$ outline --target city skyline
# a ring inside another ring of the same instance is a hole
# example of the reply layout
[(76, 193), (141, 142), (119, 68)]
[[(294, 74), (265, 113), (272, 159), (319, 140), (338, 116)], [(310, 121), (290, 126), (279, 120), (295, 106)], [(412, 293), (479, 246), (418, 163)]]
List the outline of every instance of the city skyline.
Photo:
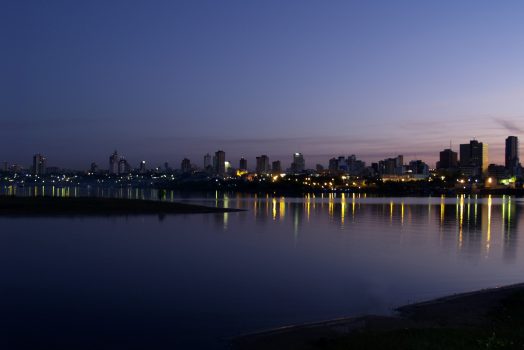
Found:
[(198, 159), (209, 151), (224, 148), (234, 161), (242, 156), (252, 159), (262, 153), (284, 162), (289, 152), (303, 152), (310, 168), (331, 156), (355, 154), (368, 163), (400, 153), (408, 159), (423, 159), (432, 164), (437, 161), (438, 151), (447, 147), (450, 139), (456, 145), (474, 137), (490, 145), (490, 159), (495, 163), (504, 164), (504, 139), (508, 134), (518, 136), (523, 132), (522, 109), (524, 45), (522, 41), (524, 5), (516, 0), (500, 4), (446, 1), (433, 4), (412, 2), (333, 2), (328, 5), (310, 2), (198, 2), (159, 2), (154, 6), (129, 2), (93, 2), (81, 4), (30, 1), (8, 3), (0, 16), (8, 34), (2, 40), (6, 54), (1, 59), (0, 159), (25, 165), (27, 157), (38, 151), (64, 167), (83, 168), (92, 161), (103, 163), (108, 149), (121, 149), (133, 164), (145, 159), (152, 163), (179, 162), (184, 158)]
[[(451, 144), (447, 147), (435, 153), (437, 158), (434, 165), (423, 158), (417, 158), (407, 157), (399, 152), (394, 156), (386, 153), (375, 162), (362, 159), (354, 154), (332, 154), (318, 162), (307, 162), (303, 153), (295, 152), (279, 158), (265, 154), (255, 156), (250, 162), (250, 157), (241, 156), (234, 160), (222, 150), (215, 151), (213, 158), (209, 152), (200, 156), (201, 160), (192, 159), (185, 157), (178, 162), (171, 163), (167, 161), (156, 164), (143, 159), (136, 161), (128, 161), (127, 155), (121, 154), (115, 149), (109, 157), (109, 165), (106, 170), (111, 174), (125, 173), (134, 170), (144, 171), (146, 167), (150, 169), (159, 168), (181, 169), (188, 173), (189, 165), (195, 169), (204, 169), (210, 167), (218, 169), (218, 164), (222, 164), (218, 172), (221, 176), (227, 171), (223, 166), (241, 170), (249, 170), (257, 172), (270, 171), (277, 162), (279, 169), (284, 164), (283, 168), (295, 173), (300, 173), (307, 169), (315, 169), (319, 165), (326, 168), (332, 168), (332, 162), (342, 158), (352, 159), (359, 162), (364, 161), (367, 167), (372, 164), (390, 160), (397, 163), (396, 158), (401, 158), (400, 165), (406, 165), (412, 161), (422, 161), (431, 169), (438, 169), (441, 162), (440, 167), (444, 168), (451, 167), (452, 162), (463, 167), (478, 167), (482, 174), (486, 172), (488, 165), (500, 165), (513, 171), (520, 166), (518, 136), (510, 135), (505, 138), (504, 145), (504, 162), (496, 162), (492, 160), (490, 153), (491, 148), (488, 144), (474, 138), (467, 143), (461, 143), (455, 147)], [(36, 159), (42, 158), (47, 167), (47, 156), (42, 153), (34, 153), (31, 166), (26, 169), (35, 169)], [(104, 166), (94, 160), (89, 167), (92, 173), (93, 168), (105, 170)], [(3, 161), (4, 167), (11, 166), (20, 166), (24, 167), (24, 163), (16, 163)], [(82, 170), (83, 168), (71, 168), (58, 166), (60, 168), (75, 170)], [(52, 166), (57, 169), (56, 164)]]

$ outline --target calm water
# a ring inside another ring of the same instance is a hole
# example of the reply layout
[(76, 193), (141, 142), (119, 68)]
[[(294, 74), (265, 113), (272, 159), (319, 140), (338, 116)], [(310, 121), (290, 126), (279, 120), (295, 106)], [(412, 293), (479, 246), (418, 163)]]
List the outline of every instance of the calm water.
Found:
[[(524, 281), (524, 243), (520, 233), (524, 218), (522, 201), (513, 197), (493, 198), (459, 197), (455, 198), (367, 198), (355, 196), (333, 196), (297, 198), (281, 198), (210, 194), (194, 198), (168, 193), (159, 196), (167, 200), (184, 200), (204, 204), (248, 209), (240, 213), (157, 216), (66, 218), (48, 217), (14, 218), (0, 217), (0, 349), (164, 349), (227, 348), (227, 338), (238, 334), (285, 325), (369, 313), (388, 313), (395, 306), (454, 293)], [(133, 193), (129, 197), (158, 196), (157, 192)]]

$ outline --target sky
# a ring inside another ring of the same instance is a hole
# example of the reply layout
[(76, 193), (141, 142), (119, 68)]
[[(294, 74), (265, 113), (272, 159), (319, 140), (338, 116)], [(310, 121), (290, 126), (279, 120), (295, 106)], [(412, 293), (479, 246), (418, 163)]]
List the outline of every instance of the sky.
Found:
[(223, 149), (234, 167), (243, 155), (254, 168), (255, 156), (264, 154), (288, 167), (294, 152), (303, 152), (308, 168), (320, 163), (326, 166), (330, 157), (353, 154), (368, 163), (403, 153), (405, 160), (421, 159), (433, 166), (440, 151), (451, 144), (454, 149), (473, 138), (489, 144), (490, 162), (503, 163), (504, 139), (509, 135), (524, 136), (524, 1), (273, 1), (269, 0), (231, 1), (43, 1), (3, 0), (0, 9), (0, 160), (29, 166), (34, 153), (46, 154), (49, 165), (87, 170), (93, 160), (106, 169), (109, 155), (116, 149), (134, 165), (144, 159), (153, 167), (168, 161), (175, 168), (185, 156), (201, 167), (204, 154)]

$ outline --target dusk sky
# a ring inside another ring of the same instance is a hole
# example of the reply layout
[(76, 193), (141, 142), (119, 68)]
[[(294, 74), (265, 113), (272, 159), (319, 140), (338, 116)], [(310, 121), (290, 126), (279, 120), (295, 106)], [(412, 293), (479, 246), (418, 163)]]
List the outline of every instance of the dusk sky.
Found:
[(423, 159), (433, 167), (439, 151), (453, 143), (454, 149), (474, 137), (489, 144), (490, 162), (503, 163), (504, 139), (509, 135), (524, 137), (524, 2), (516, 1), (393, 1), (12, 1), (3, 1), (0, 10), (0, 160), (29, 166), (33, 154), (40, 152), (48, 157), (49, 165), (86, 169), (93, 160), (106, 169), (109, 155), (115, 148), (135, 166), (144, 159), (153, 167), (167, 161), (177, 168), (184, 156), (200, 167), (205, 153), (223, 149), (235, 167), (243, 155), (253, 168), (255, 155), (267, 154), (271, 160), (280, 159), (288, 167), (293, 152), (302, 152), (309, 168), (334, 156), (354, 154), (368, 163), (403, 153), (405, 160)]

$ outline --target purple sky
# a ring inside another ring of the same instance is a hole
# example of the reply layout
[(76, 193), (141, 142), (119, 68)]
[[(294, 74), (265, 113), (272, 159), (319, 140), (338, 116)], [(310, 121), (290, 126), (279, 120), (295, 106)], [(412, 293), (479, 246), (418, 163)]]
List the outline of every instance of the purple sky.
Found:
[(0, 160), (28, 165), (34, 153), (41, 152), (48, 156), (50, 165), (86, 169), (93, 160), (105, 169), (110, 153), (116, 148), (135, 165), (142, 159), (154, 167), (168, 160), (175, 168), (185, 156), (201, 167), (205, 153), (223, 149), (235, 167), (241, 155), (247, 157), (251, 168), (255, 155), (266, 154), (288, 166), (294, 152), (303, 152), (308, 167), (327, 162), (333, 156), (354, 154), (367, 162), (403, 154), (406, 160), (423, 159), (433, 166), (439, 151), (453, 143), (454, 148), (474, 137), (489, 144), (491, 162), (502, 163), (505, 136), (521, 136), (524, 126), (524, 3), (520, 1), (440, 1), (431, 3), (419, 1), (112, 1), (12, 1), (3, 2), (0, 18)]

